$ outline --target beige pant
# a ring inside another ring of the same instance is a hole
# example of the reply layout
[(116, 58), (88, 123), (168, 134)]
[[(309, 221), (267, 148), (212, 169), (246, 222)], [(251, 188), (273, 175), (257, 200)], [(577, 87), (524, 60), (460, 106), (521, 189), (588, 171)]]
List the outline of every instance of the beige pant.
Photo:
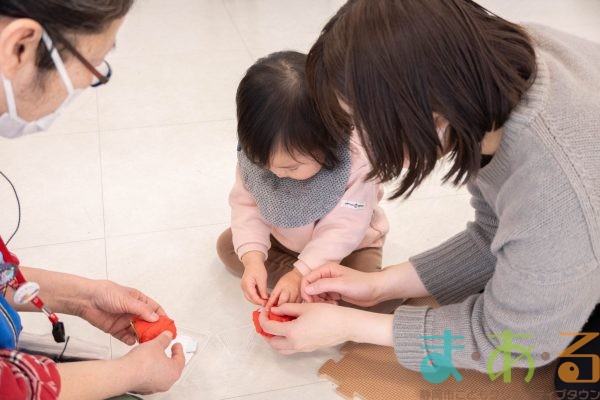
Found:
[[(293, 269), (293, 264), (297, 261), (299, 253), (293, 251), (288, 249), (271, 236), (271, 247), (268, 253), (268, 257), (265, 263), (268, 275), (267, 286), (272, 289), (282, 276)], [(382, 248), (370, 247), (354, 251), (340, 262), (341, 265), (363, 272), (371, 273), (380, 271), (382, 262)], [(243, 276), (244, 268), (242, 263), (235, 252), (232, 240), (232, 232), (229, 227), (220, 236), (217, 242), (217, 251), (221, 260), (230, 272), (239, 277)], [(367, 309), (371, 311), (386, 313), (391, 312), (403, 302), (400, 300), (389, 301)], [(341, 302), (346, 306), (359, 307)]]

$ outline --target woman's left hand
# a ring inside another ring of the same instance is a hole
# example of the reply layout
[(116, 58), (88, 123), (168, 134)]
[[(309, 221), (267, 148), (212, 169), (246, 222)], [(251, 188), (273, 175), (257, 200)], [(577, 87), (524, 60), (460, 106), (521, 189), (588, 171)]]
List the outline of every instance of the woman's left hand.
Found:
[(299, 352), (310, 352), (320, 348), (333, 346), (352, 339), (352, 321), (360, 320), (360, 315), (355, 315), (361, 311), (330, 304), (320, 303), (287, 303), (279, 307), (275, 307), (270, 310), (275, 314), (293, 316), (298, 318), (289, 322), (279, 322), (268, 320), (266, 310), (261, 311), (260, 323), (265, 332), (276, 335), (268, 340), (274, 349), (283, 354), (291, 354)]
[(86, 320), (96, 327), (129, 345), (135, 344), (136, 339), (130, 324), (132, 317), (138, 316), (149, 322), (157, 321), (159, 315), (165, 315), (164, 311), (158, 303), (138, 290), (122, 286), (108, 280), (89, 281), (89, 291), (74, 314)]

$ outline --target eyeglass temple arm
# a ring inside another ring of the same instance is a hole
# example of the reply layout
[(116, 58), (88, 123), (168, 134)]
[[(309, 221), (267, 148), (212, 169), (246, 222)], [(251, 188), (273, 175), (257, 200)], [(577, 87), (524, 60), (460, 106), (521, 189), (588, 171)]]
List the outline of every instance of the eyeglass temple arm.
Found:
[(61, 42), (61, 44), (65, 46), (85, 67), (102, 83), (108, 82), (108, 78), (99, 72), (87, 59), (83, 57), (75, 47), (61, 35), (53, 31), (53, 36)]

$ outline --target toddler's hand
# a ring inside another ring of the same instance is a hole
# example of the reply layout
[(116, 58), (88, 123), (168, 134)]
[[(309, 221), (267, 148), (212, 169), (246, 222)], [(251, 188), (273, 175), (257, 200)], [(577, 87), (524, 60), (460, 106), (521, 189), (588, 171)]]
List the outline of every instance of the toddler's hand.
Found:
[(300, 302), (302, 299), (300, 295), (300, 286), (302, 279), (302, 274), (295, 267), (293, 270), (282, 276), (274, 288), (266, 305), (267, 309), (275, 305), (280, 306), (286, 303), (293, 303)]
[(250, 302), (264, 307), (268, 299), (267, 286), (267, 271), (263, 263), (253, 263), (245, 266), (244, 274), (243, 274), (241, 282), (241, 287), (245, 297)]

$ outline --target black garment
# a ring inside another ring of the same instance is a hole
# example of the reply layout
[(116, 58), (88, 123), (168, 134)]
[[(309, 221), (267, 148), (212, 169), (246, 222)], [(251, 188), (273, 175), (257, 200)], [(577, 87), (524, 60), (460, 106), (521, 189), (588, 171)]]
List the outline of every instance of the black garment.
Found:
[(483, 168), (492, 161), (493, 155), (483, 154), (481, 154), (480, 168)]
[[(592, 380), (593, 376), (593, 369), (594, 365), (591, 358), (581, 357), (564, 357), (559, 359), (555, 376), (555, 387), (560, 399), (564, 399), (575, 398), (579, 399), (590, 398), (594, 398), (600, 390), (600, 381), (588, 383), (564, 382), (561, 377), (565, 377), (567, 373), (564, 369), (572, 371), (572, 378), (566, 380)], [(581, 330), (581, 332), (593, 332), (600, 333), (600, 304), (598, 304), (590, 316), (587, 322)], [(600, 356), (600, 336), (598, 336), (575, 351), (572, 354), (591, 355)], [(571, 343), (579, 341), (583, 336), (577, 336)], [(559, 368), (563, 365), (563, 373), (559, 377)], [(600, 371), (595, 372), (600, 374)], [(577, 394), (574, 398), (575, 393)]]

